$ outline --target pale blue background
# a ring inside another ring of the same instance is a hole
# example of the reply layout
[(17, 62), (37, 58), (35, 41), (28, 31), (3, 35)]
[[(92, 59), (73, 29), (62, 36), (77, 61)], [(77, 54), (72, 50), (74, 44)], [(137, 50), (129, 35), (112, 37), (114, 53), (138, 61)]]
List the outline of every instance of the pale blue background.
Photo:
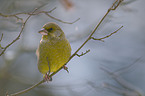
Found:
[[(69, 74), (63, 70), (62, 70), (53, 77), (53, 81), (48, 83), (43, 84), (23, 95), (22, 96), (63, 96), (124, 96), (106, 88), (104, 84), (108, 83), (113, 85), (121, 89), (123, 89), (111, 76), (99, 68), (104, 67), (113, 71), (115, 71), (128, 65), (133, 64), (132, 66), (124, 70), (119, 71), (118, 74), (120, 76), (127, 82), (134, 86), (138, 90), (142, 92), (145, 96), (145, 82), (145, 58), (145, 24), (144, 20), (145, 14), (144, 0), (129, 0), (124, 0), (124, 3), (121, 4), (118, 9), (110, 13), (103, 23), (97, 31), (93, 36), (97, 38), (105, 36), (116, 30), (123, 25), (124, 27), (117, 33), (113, 35), (109, 38), (105, 39), (105, 42), (91, 40), (79, 51), (79, 55), (89, 49), (91, 50), (89, 53), (81, 57), (75, 57), (69, 62), (67, 66), (69, 69)], [(66, 10), (60, 1), (61, 0), (0, 0), (0, 13), (11, 14), (19, 12), (32, 12), (33, 9), (44, 4), (47, 4), (38, 10), (43, 10), (48, 11), (56, 7), (57, 7), (50, 15), (65, 21), (71, 22), (79, 18), (81, 19), (73, 24), (65, 24), (52, 19), (46, 16), (41, 14), (30, 18), (26, 25), (23, 33), (19, 40), (7, 49), (5, 53), (0, 58), (0, 95), (3, 96), (6, 92), (13, 93), (29, 87), (34, 84), (42, 80), (42, 76), (39, 72), (37, 68), (37, 59), (35, 53), (35, 51), (39, 43), (41, 36), (38, 32), (46, 22), (55, 22), (59, 24), (59, 25), (65, 33), (72, 47), (72, 54), (81, 45), (104, 15), (109, 7), (110, 7), (115, 0), (72, 0), (73, 5), (74, 5), (72, 9)], [(0, 17), (0, 35), (4, 32), (4, 37), (1, 43), (3, 47), (13, 40), (18, 34), (20, 30), (20, 21), (16, 24), (14, 18), (8, 19)], [(136, 63), (135, 61), (139, 58), (140, 58)], [(23, 17), (25, 15), (20, 15)], [(129, 96), (131, 95), (124, 95)]]

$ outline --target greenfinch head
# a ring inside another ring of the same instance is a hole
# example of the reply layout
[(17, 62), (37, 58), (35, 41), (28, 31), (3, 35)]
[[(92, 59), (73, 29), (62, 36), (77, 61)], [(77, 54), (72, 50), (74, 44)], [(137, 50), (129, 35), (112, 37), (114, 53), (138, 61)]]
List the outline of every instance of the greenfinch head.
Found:
[[(60, 38), (60, 39), (65, 37), (64, 34), (64, 33), (59, 26), (55, 23), (50, 23), (46, 24), (42, 27), (44, 28), (40, 30), (39, 33), (42, 33), (40, 34), (44, 35), (44, 37), (53, 38)], [(45, 36), (45, 35), (46, 35), (47, 36)]]

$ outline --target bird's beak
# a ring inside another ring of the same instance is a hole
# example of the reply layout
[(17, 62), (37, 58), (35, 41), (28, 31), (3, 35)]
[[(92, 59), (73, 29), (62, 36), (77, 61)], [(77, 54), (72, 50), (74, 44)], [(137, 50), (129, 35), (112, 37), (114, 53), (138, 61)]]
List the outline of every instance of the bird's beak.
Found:
[(48, 35), (48, 31), (44, 29), (41, 29), (38, 33), (42, 34), (43, 35)]

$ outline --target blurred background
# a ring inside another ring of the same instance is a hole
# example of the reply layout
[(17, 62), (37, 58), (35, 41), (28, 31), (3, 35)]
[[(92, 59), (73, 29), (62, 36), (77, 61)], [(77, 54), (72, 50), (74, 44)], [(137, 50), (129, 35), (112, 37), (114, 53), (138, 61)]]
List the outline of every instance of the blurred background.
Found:
[[(114, 11), (110, 12), (110, 13), (92, 37), (98, 38), (103, 37), (113, 32), (123, 25), (124, 27), (119, 31), (115, 34), (105, 40), (105, 42), (91, 40), (79, 51), (79, 55), (89, 49), (91, 51), (85, 55), (81, 57), (75, 57), (68, 63), (69, 73), (64, 70), (62, 70), (55, 75), (52, 82), (44, 83), (30, 91), (20, 96), (145, 96), (145, 39), (145, 24), (144, 20), (145, 14), (144, 0), (124, 0), (122, 4)], [(37, 60), (35, 52), (39, 43), (41, 36), (38, 32), (46, 22), (56, 22), (62, 29), (65, 32), (66, 36), (70, 42), (72, 49), (73, 54), (79, 46), (84, 42), (91, 32), (101, 19), (110, 7), (115, 0), (0, 0), (0, 13), (6, 14), (8, 15), (22, 12), (26, 13), (31, 12), (36, 8), (39, 8), (38, 11), (49, 11), (56, 7), (57, 8), (50, 13), (48, 13), (52, 16), (66, 22), (72, 22), (80, 18), (80, 20), (72, 24), (68, 24), (60, 22), (51, 18), (44, 14), (39, 14), (31, 17), (26, 24), (23, 32), (19, 40), (9, 47), (1, 57), (0, 55), (0, 96), (4, 96), (7, 92), (9, 94), (14, 93), (29, 87), (35, 84), (43, 79), (42, 74), (38, 71), (37, 66)], [(3, 38), (0, 44), (4, 47), (17, 37), (21, 30), (22, 22), (13, 17), (4, 17), (0, 16), (0, 38), (3, 32)], [(24, 14), (18, 16), (25, 20), (28, 15)], [(1, 48), (0, 52), (2, 52)]]

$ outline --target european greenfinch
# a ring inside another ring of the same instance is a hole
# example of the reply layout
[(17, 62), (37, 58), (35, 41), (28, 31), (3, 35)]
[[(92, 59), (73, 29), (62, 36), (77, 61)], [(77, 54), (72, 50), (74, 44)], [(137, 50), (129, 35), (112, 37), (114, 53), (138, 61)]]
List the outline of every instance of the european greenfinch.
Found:
[(38, 61), (38, 67), (39, 71), (43, 74), (44, 78), (47, 78), (48, 74), (50, 74), (52, 72), (56, 72), (59, 68), (63, 67), (63, 66), (69, 59), (71, 55), (71, 48), (70, 44), (66, 38), (64, 33), (59, 26), (55, 23), (48, 23), (44, 25), (42, 30), (39, 31), (40, 34), (42, 34), (42, 39), (41, 37), (40, 43), (36, 52), (37, 57)]

